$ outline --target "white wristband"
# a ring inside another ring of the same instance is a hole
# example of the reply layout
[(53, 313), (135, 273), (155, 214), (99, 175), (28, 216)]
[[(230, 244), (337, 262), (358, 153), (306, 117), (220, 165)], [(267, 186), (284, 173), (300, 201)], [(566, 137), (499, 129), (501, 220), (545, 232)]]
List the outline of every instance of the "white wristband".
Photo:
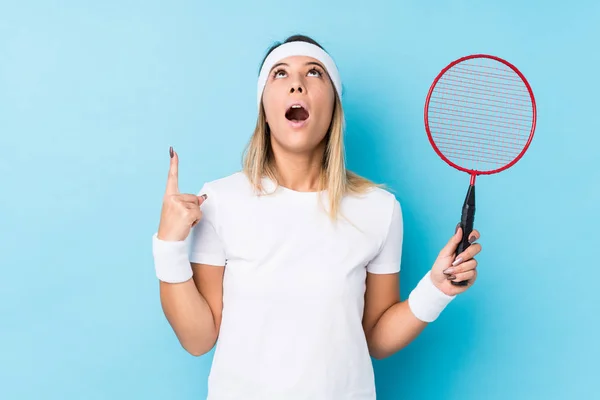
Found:
[(415, 316), (422, 321), (427, 322), (431, 322), (435, 321), (448, 304), (456, 297), (447, 295), (437, 288), (433, 283), (431, 279), (431, 270), (420, 281), (410, 294), (408, 299), (409, 307)]
[(158, 239), (156, 232), (152, 239), (152, 248), (156, 275), (159, 280), (169, 283), (180, 283), (189, 280), (193, 275), (188, 253), (187, 241), (165, 241)]

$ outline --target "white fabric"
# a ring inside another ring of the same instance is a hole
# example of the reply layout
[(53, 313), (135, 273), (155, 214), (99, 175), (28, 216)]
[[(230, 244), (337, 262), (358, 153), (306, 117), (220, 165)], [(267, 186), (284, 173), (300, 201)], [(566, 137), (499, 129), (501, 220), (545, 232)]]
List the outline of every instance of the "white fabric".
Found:
[(155, 272), (158, 279), (168, 283), (179, 283), (184, 282), (192, 278), (193, 273), (188, 256), (188, 241), (166, 241), (158, 239), (156, 232), (152, 238), (152, 248), (154, 260)]
[(319, 47), (310, 43), (302, 42), (294, 42), (284, 43), (273, 50), (267, 57), (264, 62), (260, 72), (257, 84), (257, 105), (260, 106), (263, 91), (271, 70), (274, 65), (283, 59), (292, 56), (306, 56), (314, 58), (322, 63), (330, 77), (339, 96), (341, 97), (342, 91), (341, 78), (335, 63), (328, 53)]
[(451, 296), (447, 295), (438, 289), (433, 283), (431, 279), (431, 271), (429, 271), (420, 281), (410, 294), (408, 300), (409, 307), (414, 315), (419, 319), (425, 322), (434, 322), (445, 308), (456, 296)]
[[(319, 201), (319, 193), (297, 192), (280, 186), (272, 195), (256, 196), (244, 174), (240, 172), (205, 184), (200, 193), (207, 193), (209, 198), (202, 204), (203, 218), (193, 229), (190, 238), (190, 258), (192, 262), (221, 266), (226, 265), (223, 286), (223, 306), (222, 323), (209, 378), (208, 400), (242, 399), (247, 400), (342, 400), (376, 400), (372, 365), (362, 326), (366, 273), (384, 274), (399, 272), (403, 235), (403, 221), (399, 203), (391, 193), (377, 188), (360, 197), (345, 197), (340, 209), (345, 218), (333, 224)], [(264, 180), (268, 190), (275, 189), (273, 182)]]

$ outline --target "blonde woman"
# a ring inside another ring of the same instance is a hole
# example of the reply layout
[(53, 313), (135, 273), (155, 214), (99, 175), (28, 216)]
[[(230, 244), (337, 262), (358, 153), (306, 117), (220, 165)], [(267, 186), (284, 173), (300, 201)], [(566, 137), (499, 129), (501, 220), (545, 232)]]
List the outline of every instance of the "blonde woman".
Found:
[[(476, 280), (476, 262), (473, 257), (482, 249), (476, 242), (455, 259), (454, 253), (462, 235), (458, 227), (433, 265), (404, 301), (400, 301), (399, 276), (403, 234), (401, 206), (392, 193), (344, 168), (344, 117), (341, 100), (341, 80), (333, 59), (312, 38), (294, 35), (271, 49), (262, 64), (257, 85), (258, 120), (244, 157), (243, 171), (205, 183), (198, 195), (178, 192), (178, 154), (170, 148), (171, 163), (158, 231), (153, 237), (153, 253), (164, 313), (183, 347), (192, 355), (201, 356), (216, 346), (208, 384), (208, 400), (238, 399), (243, 400), (291, 399), (366, 400), (376, 399), (371, 357), (387, 358), (411, 342), (457, 295), (469, 289)], [(454, 286), (451, 281), (469, 281), (467, 286)], [(479, 238), (479, 232), (473, 231), (472, 242)]]

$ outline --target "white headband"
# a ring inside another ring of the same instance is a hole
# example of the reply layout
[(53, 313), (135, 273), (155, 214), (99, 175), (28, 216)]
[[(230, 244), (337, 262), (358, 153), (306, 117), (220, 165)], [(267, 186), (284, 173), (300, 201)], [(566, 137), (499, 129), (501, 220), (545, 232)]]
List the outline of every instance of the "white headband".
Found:
[(272, 68), (276, 63), (285, 58), (291, 56), (308, 56), (314, 58), (322, 63), (330, 77), (339, 96), (341, 97), (341, 80), (335, 63), (328, 53), (319, 47), (310, 43), (304, 42), (296, 41), (282, 44), (272, 51), (265, 60), (260, 72), (257, 85), (257, 103), (260, 108), (262, 94)]

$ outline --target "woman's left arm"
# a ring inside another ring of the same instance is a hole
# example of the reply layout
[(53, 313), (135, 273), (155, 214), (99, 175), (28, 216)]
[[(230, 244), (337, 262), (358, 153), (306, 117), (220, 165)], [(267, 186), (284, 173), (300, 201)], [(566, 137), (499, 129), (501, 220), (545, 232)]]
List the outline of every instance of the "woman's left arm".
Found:
[(375, 359), (381, 359), (389, 356), (404, 347), (420, 334), (428, 324), (415, 317), (408, 306), (407, 301), (400, 301), (399, 284), (399, 273), (389, 274), (376, 274), (368, 273), (366, 282), (365, 307), (363, 325), (370, 353)]
[[(399, 273), (387, 274), (367, 273), (363, 326), (371, 355), (377, 359), (385, 358), (397, 352), (414, 340), (435, 317), (456, 295), (464, 292), (474, 284), (477, 275), (475, 255), (481, 251), (481, 245), (476, 242), (455, 258), (454, 253), (462, 237), (462, 232), (459, 228), (455, 234), (440, 252), (432, 268), (405, 301), (400, 301), (399, 282)], [(455, 286), (450, 282), (453, 277), (455, 281), (468, 280), (468, 286)], [(479, 238), (479, 232), (474, 230), (471, 236), (473, 242)]]

